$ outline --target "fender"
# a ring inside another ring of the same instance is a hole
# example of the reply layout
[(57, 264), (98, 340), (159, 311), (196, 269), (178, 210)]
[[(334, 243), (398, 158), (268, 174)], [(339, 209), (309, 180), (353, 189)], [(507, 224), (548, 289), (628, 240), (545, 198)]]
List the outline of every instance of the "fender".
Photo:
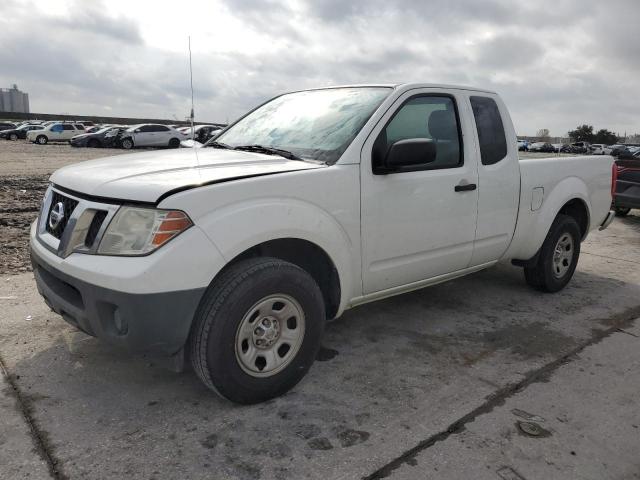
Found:
[(578, 199), (585, 204), (589, 220), (588, 233), (591, 225), (592, 209), (587, 186), (584, 181), (577, 177), (572, 176), (564, 179), (553, 186), (547, 185), (543, 186), (544, 190), (544, 196), (541, 208), (536, 211), (531, 211), (531, 197), (533, 187), (528, 186), (526, 191), (523, 190), (515, 234), (509, 248), (502, 259), (509, 259), (526, 260), (534, 256), (541, 247), (554, 220), (563, 206), (571, 200)]
[(259, 197), (217, 209), (198, 220), (199, 226), (216, 246), (227, 263), (249, 249), (267, 241), (285, 238), (295, 238), (308, 241), (316, 245), (326, 252), (337, 269), (341, 287), (340, 313), (348, 299), (352, 297), (354, 280), (352, 273), (360, 270), (359, 249), (355, 248), (348, 234), (333, 216), (316, 205), (297, 199), (287, 198)]

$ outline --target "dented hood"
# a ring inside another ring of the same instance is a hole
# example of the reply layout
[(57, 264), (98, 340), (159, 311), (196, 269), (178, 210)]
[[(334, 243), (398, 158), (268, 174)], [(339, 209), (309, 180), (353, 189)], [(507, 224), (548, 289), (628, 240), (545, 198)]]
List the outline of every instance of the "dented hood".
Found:
[(171, 192), (196, 187), (202, 185), (256, 176), (327, 167), (322, 164), (286, 159), (279, 156), (240, 151), (210, 148), (197, 149), (159, 150), (108, 157), (66, 166), (56, 171), (51, 177), (51, 181), (58, 186), (83, 194), (98, 197), (156, 203), (160, 198)]

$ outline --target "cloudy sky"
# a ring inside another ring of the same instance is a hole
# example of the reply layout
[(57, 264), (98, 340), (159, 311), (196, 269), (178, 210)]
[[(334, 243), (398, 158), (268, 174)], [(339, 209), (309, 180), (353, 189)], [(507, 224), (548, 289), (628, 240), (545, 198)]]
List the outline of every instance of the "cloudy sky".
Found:
[(549, 128), (552, 135), (562, 135), (580, 123), (587, 123), (621, 133), (640, 132), (640, 0), (274, 0), (213, 0), (169, 2), (133, 0), (59, 0), (53, 1), (3, 0), (0, 21), (0, 87), (16, 84), (29, 93), (32, 112), (86, 114), (184, 119), (190, 108), (187, 36), (192, 35), (196, 120), (229, 121), (275, 94), (302, 88), (351, 83), (394, 83), (410, 81), (471, 85), (496, 90), (507, 100), (519, 135), (533, 135), (540, 128)]

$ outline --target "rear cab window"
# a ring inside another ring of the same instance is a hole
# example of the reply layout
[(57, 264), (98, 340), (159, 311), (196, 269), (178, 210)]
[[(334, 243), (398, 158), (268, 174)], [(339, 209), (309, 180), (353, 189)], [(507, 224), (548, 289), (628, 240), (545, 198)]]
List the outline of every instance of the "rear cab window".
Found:
[(504, 127), (498, 107), (494, 99), (489, 97), (477, 96), (471, 96), (470, 100), (476, 125), (479, 142), (481, 157), (481, 161), (483, 165), (492, 165), (498, 163), (507, 156), (507, 145)]

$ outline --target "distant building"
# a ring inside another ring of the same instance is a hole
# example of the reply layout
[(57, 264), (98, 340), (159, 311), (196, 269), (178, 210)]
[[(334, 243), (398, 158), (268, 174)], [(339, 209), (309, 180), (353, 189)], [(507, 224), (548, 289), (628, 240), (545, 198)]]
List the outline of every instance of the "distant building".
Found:
[(11, 88), (0, 88), (0, 111), (7, 112), (30, 113), (28, 94), (20, 91), (15, 83)]

